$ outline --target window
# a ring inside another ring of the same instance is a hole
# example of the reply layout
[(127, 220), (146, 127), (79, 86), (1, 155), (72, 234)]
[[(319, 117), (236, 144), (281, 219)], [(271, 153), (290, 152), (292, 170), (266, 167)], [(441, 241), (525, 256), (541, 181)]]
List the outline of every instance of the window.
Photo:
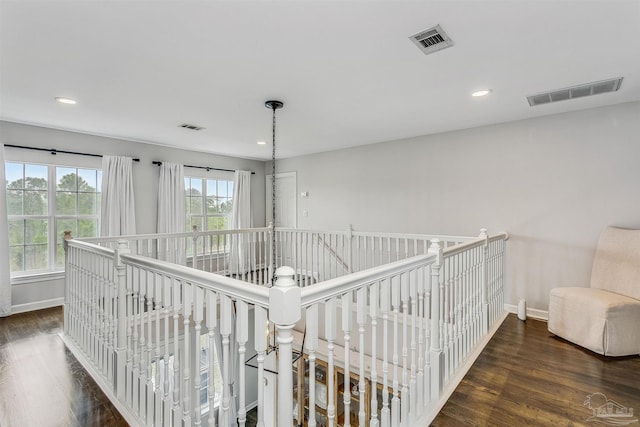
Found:
[(185, 187), (186, 203), (185, 207), (186, 217), (186, 231), (192, 231), (192, 226), (196, 225), (199, 231), (210, 231), (228, 229), (230, 224), (233, 202), (233, 180), (217, 179), (209, 179), (193, 177), (185, 177)]
[(98, 235), (99, 227), (101, 174), (100, 170), (37, 164), (6, 162), (6, 182), (9, 235), (10, 268), (12, 276), (64, 270), (64, 256), (62, 236), (64, 230), (71, 230), (74, 237), (94, 237)]

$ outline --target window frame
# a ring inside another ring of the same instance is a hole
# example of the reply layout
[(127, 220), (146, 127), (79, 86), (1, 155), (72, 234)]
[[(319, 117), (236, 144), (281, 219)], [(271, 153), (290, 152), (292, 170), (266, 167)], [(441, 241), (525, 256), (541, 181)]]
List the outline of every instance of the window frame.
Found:
[[(78, 191), (76, 180), (76, 191), (70, 192), (76, 196), (76, 214), (62, 214), (56, 215), (58, 189), (57, 168), (75, 169), (76, 178), (79, 176), (79, 170), (89, 170), (96, 173), (96, 186), (94, 194), (98, 197), (101, 193), (101, 187), (102, 169), (95, 164), (52, 163), (22, 158), (14, 159), (9, 157), (5, 161), (5, 170), (8, 164), (18, 164), (22, 166), (22, 180), (27, 178), (25, 169), (26, 165), (42, 166), (47, 168), (47, 186), (46, 190), (47, 198), (47, 207), (46, 214), (26, 215), (23, 208), (21, 215), (7, 214), (7, 221), (45, 220), (47, 224), (47, 268), (26, 270), (10, 271), (10, 279), (12, 284), (41, 280), (59, 276), (64, 273), (64, 264), (57, 265), (57, 253), (60, 239), (64, 230), (58, 230), (58, 220), (73, 220), (77, 221), (90, 219), (96, 221), (96, 237), (99, 233), (101, 220), (100, 206), (96, 198), (95, 214), (89, 215), (79, 213), (78, 195), (88, 193)], [(5, 187), (8, 191), (9, 182), (5, 174)], [(22, 247), (32, 246), (23, 240)]]
[[(207, 198), (214, 197), (219, 198), (223, 197), (218, 194), (218, 189), (216, 187), (215, 196), (209, 196), (207, 191), (208, 187), (208, 181), (223, 181), (227, 182), (227, 190), (231, 190), (224, 199), (233, 203), (233, 187), (235, 184), (232, 172), (218, 172), (208, 176), (204, 176), (196, 174), (184, 176), (185, 180), (185, 231), (192, 231), (193, 218), (199, 218), (198, 231), (203, 232), (210, 231), (225, 230), (229, 229), (230, 223), (232, 216), (232, 211), (225, 214), (219, 213), (207, 213)], [(226, 227), (209, 230), (207, 226), (210, 218), (226, 218)], [(198, 214), (193, 214), (187, 206), (192, 198), (200, 198), (201, 212)], [(192, 196), (188, 190), (193, 187), (191, 185), (191, 180), (199, 180), (201, 184), (201, 196)], [(187, 180), (189, 180), (189, 186), (187, 186)]]

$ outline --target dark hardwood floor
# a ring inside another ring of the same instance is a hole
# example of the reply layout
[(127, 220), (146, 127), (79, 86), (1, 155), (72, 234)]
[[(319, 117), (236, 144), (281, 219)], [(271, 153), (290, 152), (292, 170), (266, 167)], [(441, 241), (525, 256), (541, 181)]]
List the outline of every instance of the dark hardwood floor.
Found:
[[(599, 393), (627, 408), (633, 408), (636, 420), (640, 414), (640, 357), (607, 358), (598, 355), (554, 336), (548, 332), (546, 323), (530, 319), (525, 322), (519, 321), (515, 315), (509, 315), (457, 388), (431, 426), (603, 426), (608, 424), (587, 421), (594, 411), (583, 405), (590, 394)], [(594, 403), (603, 401), (600, 394), (592, 398)], [(640, 422), (629, 424), (639, 426)]]
[(75, 358), (66, 348), (58, 334), (62, 328), (62, 307), (49, 309), (14, 315), (0, 319), (0, 427), (43, 426), (127, 426), (126, 422)]
[[(590, 394), (603, 393), (608, 398), (628, 408), (634, 408), (637, 417), (640, 412), (640, 357), (610, 358), (602, 357), (555, 337), (546, 330), (546, 323), (529, 319), (525, 323), (510, 314), (432, 424), (436, 426), (583, 426), (605, 425), (586, 421), (593, 413), (584, 403)], [(67, 349), (58, 335), (62, 326), (62, 308), (54, 308), (0, 318), (0, 426), (127, 426), (125, 422), (96, 384)]]

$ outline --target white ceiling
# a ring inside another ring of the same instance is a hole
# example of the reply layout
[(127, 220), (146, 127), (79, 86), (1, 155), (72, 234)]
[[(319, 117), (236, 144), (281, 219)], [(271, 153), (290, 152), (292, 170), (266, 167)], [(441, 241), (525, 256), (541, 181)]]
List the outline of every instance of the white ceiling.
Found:
[[(0, 119), (256, 159), (270, 159), (270, 145), (258, 146), (256, 140), (271, 141), (271, 112), (264, 107), (264, 101), (273, 98), (284, 101), (285, 108), (278, 111), (277, 147), (280, 158), (625, 102), (640, 100), (640, 0), (534, 1), (530, 0), (466, 1), (58, 1), (0, 1)], [(526, 95), (616, 77), (625, 77), (618, 92), (529, 108)], [(407, 37), (439, 23), (456, 45), (426, 57)], [(57, 95), (78, 99), (76, 106), (60, 105), (53, 100)], [(480, 88), (492, 88), (491, 96), (473, 99), (469, 93)], [(177, 127), (184, 121), (207, 128), (197, 133)]]

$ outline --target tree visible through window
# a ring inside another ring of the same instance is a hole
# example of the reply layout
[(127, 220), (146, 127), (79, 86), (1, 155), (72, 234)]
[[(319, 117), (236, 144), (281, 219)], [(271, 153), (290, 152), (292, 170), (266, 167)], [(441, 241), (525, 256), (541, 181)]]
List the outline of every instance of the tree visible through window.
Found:
[(228, 229), (231, 221), (231, 217), (233, 206), (233, 180), (213, 179), (207, 179), (191, 177), (185, 177), (185, 190), (186, 198), (185, 202), (186, 222), (186, 231), (191, 231), (193, 224), (197, 226), (199, 231), (210, 231)]
[(64, 230), (71, 230), (74, 237), (96, 237), (99, 229), (101, 170), (46, 165), (6, 162), (6, 181), (9, 236), (10, 268), (12, 275), (61, 270), (64, 268), (64, 254), (62, 244), (62, 234)]

